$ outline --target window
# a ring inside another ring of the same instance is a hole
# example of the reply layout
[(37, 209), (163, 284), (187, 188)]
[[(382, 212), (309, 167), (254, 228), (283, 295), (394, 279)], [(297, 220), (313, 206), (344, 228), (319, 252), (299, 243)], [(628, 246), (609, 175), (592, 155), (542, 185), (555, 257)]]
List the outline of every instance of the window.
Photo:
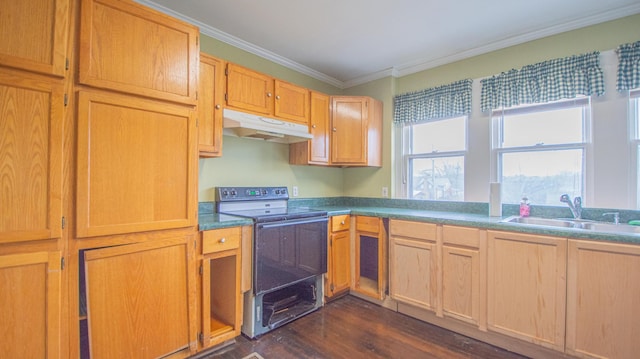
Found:
[(589, 136), (589, 98), (576, 100), (519, 107), (493, 111), (493, 144), (497, 173), (497, 180), (502, 183), (502, 203), (518, 203), (525, 195), (533, 203), (539, 204), (558, 205), (560, 196), (565, 193), (572, 197), (580, 196), (584, 199), (586, 151)]
[(467, 142), (467, 116), (457, 117), (416, 123), (406, 124), (404, 133), (407, 146), (405, 152), (405, 163), (408, 177), (407, 184), (407, 197), (412, 199), (458, 201), (464, 201), (464, 165)]

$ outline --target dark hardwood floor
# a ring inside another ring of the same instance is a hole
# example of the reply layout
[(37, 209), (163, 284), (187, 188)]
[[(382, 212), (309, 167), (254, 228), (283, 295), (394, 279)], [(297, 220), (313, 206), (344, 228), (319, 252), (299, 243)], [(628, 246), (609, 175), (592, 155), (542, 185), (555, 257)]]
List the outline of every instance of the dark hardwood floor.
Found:
[(327, 304), (317, 311), (253, 340), (249, 340), (244, 336), (237, 338), (237, 343), (203, 357), (207, 359), (239, 359), (256, 352), (266, 359), (333, 358), (367, 358), (490, 358), (501, 359), (526, 358), (519, 355), (423, 322), (352, 296), (346, 296)]

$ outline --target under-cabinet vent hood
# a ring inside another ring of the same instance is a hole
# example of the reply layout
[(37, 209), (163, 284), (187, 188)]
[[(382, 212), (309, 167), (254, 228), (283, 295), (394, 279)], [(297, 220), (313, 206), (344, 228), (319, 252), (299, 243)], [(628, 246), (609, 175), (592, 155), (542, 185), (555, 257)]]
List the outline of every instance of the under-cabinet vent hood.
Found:
[(286, 143), (304, 142), (312, 138), (307, 126), (290, 122), (282, 121), (277, 119), (245, 113), (228, 109), (224, 109), (223, 115), (224, 119), (223, 125), (224, 129), (224, 134), (233, 136), (249, 138), (261, 139), (273, 142)]

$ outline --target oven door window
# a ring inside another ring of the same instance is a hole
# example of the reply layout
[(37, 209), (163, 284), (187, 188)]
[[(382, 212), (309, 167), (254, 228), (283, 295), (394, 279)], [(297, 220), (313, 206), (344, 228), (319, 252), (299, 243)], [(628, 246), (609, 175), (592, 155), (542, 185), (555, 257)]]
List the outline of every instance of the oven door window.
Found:
[(254, 276), (254, 293), (258, 294), (277, 289), (307, 278), (326, 273), (327, 269), (327, 217), (313, 219), (291, 220), (268, 223), (260, 223), (256, 225), (255, 238)]

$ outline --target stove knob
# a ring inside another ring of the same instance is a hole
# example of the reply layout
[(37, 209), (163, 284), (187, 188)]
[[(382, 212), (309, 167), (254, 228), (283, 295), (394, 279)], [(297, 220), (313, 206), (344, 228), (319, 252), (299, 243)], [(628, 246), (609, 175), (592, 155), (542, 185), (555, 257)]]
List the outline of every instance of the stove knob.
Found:
[(231, 190), (230, 194), (232, 195), (230, 196), (234, 196), (238, 193), (234, 190)]
[(228, 191), (224, 190), (223, 192), (222, 190), (222, 195), (226, 197), (227, 195), (228, 197)]
[(280, 194), (280, 190), (278, 189), (276, 189), (275, 192), (276, 194)]

